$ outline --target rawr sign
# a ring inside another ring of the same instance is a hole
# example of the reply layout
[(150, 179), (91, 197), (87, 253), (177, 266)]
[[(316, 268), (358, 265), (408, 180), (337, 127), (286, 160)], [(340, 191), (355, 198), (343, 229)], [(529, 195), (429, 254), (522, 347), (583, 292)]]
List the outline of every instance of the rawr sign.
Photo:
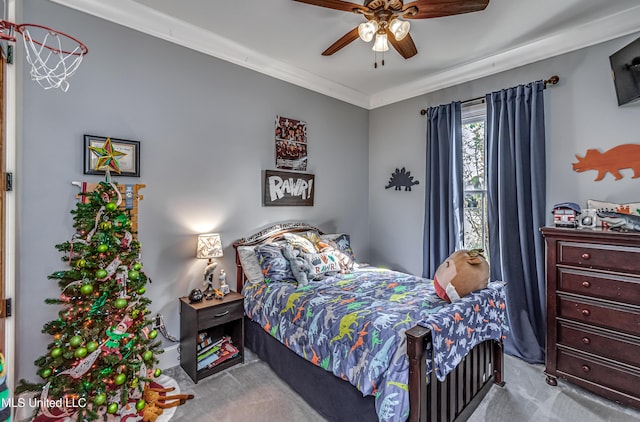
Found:
[(263, 195), (263, 205), (268, 206), (314, 206), (314, 191), (315, 187), (314, 180), (314, 175), (310, 174), (265, 170), (264, 174)]

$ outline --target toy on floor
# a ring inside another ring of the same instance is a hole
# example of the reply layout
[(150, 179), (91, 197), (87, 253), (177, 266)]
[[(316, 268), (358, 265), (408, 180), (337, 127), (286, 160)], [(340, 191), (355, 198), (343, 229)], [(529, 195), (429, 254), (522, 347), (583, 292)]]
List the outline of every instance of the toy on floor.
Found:
[(184, 404), (188, 400), (194, 398), (194, 396), (190, 394), (177, 394), (173, 395), (159, 394), (174, 391), (174, 388), (153, 388), (145, 385), (143, 394), (143, 398), (146, 404), (143, 410), (143, 422), (155, 422), (158, 417), (162, 414), (163, 410), (169, 408)]
[(473, 249), (469, 250), (458, 250), (451, 254), (438, 268), (434, 276), (434, 285), (436, 292), (440, 298), (449, 302), (454, 302), (474, 291), (487, 287), (489, 278), (489, 265), (484, 256), (482, 249)]

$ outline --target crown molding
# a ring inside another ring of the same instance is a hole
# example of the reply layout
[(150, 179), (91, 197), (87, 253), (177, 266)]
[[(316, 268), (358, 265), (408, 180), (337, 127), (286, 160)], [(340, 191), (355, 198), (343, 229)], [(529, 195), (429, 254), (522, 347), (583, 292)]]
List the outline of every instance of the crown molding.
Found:
[(463, 83), (467, 82), (556, 56), (634, 33), (639, 31), (640, 13), (640, 5), (622, 12), (607, 16), (585, 24), (574, 26), (563, 31), (497, 54), (469, 63), (442, 71), (436, 74), (424, 78), (373, 94), (370, 99), (368, 109), (373, 109)]
[(158, 12), (153, 9), (131, 0), (50, 0), (56, 3), (124, 26), (247, 68), (290, 83), (366, 109), (373, 109), (487, 76), (637, 32), (640, 19), (640, 5), (585, 24), (579, 25), (523, 45), (467, 64), (444, 70), (439, 73), (369, 95), (274, 59), (196, 26)]
[(232, 63), (311, 90), (366, 109), (370, 100), (369, 95), (298, 68), (279, 61), (196, 26), (158, 12), (151, 8), (131, 0), (50, 0), (53, 2), (118, 24)]

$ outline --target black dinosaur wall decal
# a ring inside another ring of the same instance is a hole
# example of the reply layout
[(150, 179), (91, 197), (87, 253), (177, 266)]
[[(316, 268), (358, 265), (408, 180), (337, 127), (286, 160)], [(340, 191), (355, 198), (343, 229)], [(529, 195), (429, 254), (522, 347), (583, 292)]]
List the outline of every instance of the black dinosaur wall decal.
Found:
[(393, 187), (396, 188), (393, 190), (400, 190), (403, 186), (405, 191), (412, 191), (411, 186), (415, 185), (420, 183), (416, 180), (414, 181), (410, 171), (406, 171), (405, 166), (401, 169), (396, 168), (395, 172), (391, 174), (388, 184), (385, 188), (386, 189)]

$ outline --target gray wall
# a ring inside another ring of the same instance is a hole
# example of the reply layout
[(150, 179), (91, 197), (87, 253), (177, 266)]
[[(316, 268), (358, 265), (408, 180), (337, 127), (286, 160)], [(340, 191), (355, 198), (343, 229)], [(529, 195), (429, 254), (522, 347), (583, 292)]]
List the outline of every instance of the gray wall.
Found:
[[(629, 36), (418, 97), (371, 111), (369, 121), (369, 161), (370, 183), (369, 204), (371, 252), (371, 261), (418, 275), (422, 273), (422, 236), (425, 191), (424, 187), (426, 147), (426, 121), (419, 113), (420, 109), (456, 101), (480, 97), (490, 92), (556, 75), (560, 75), (560, 83), (545, 90), (547, 150), (547, 207), (550, 211), (554, 203), (573, 201), (585, 206), (588, 198), (624, 202), (636, 202), (640, 199), (638, 179), (631, 179), (632, 170), (623, 170), (624, 178), (616, 182), (610, 174), (603, 180), (595, 183), (596, 171), (577, 173), (572, 170), (575, 154), (583, 155), (588, 148), (595, 148), (604, 151), (614, 146), (627, 143), (640, 143), (638, 120), (640, 116), (640, 102), (618, 108), (609, 65), (609, 55), (638, 38), (638, 34)], [(384, 190), (387, 181), (393, 169), (405, 166), (420, 182), (411, 192)]]
[[(303, 220), (329, 231), (349, 231), (358, 258), (367, 260), (368, 230), (368, 111), (193, 51), (42, 0), (24, 1), (24, 22), (34, 22), (62, 30), (86, 42), (90, 52), (71, 81), (69, 91), (45, 90), (25, 76), (22, 87), (24, 96), (23, 135), (18, 148), (19, 169), (16, 180), (19, 204), (16, 311), (17, 333), (17, 379), (24, 377), (35, 380), (34, 360), (45, 352), (50, 337), (40, 333), (43, 324), (57, 317), (58, 307), (43, 304), (43, 299), (60, 295), (57, 283), (46, 279), (52, 272), (66, 268), (54, 246), (69, 239), (73, 233), (71, 210), (75, 208), (76, 188), (69, 183), (75, 180), (100, 181), (100, 176), (83, 176), (83, 134), (89, 134), (141, 141), (141, 178), (116, 178), (123, 183), (146, 183), (140, 207), (140, 236), (144, 269), (153, 281), (147, 291), (153, 302), (150, 311), (164, 314), (170, 333), (179, 336), (178, 298), (200, 285), (205, 262), (195, 258), (196, 234), (211, 231), (220, 232), (225, 249), (220, 264), (235, 282), (233, 241), (273, 222)], [(308, 123), (309, 171), (316, 176), (315, 207), (261, 207), (261, 170), (274, 168), (274, 119), (277, 114), (304, 120)], [(16, 60), (23, 60), (22, 50), (16, 51)]]

